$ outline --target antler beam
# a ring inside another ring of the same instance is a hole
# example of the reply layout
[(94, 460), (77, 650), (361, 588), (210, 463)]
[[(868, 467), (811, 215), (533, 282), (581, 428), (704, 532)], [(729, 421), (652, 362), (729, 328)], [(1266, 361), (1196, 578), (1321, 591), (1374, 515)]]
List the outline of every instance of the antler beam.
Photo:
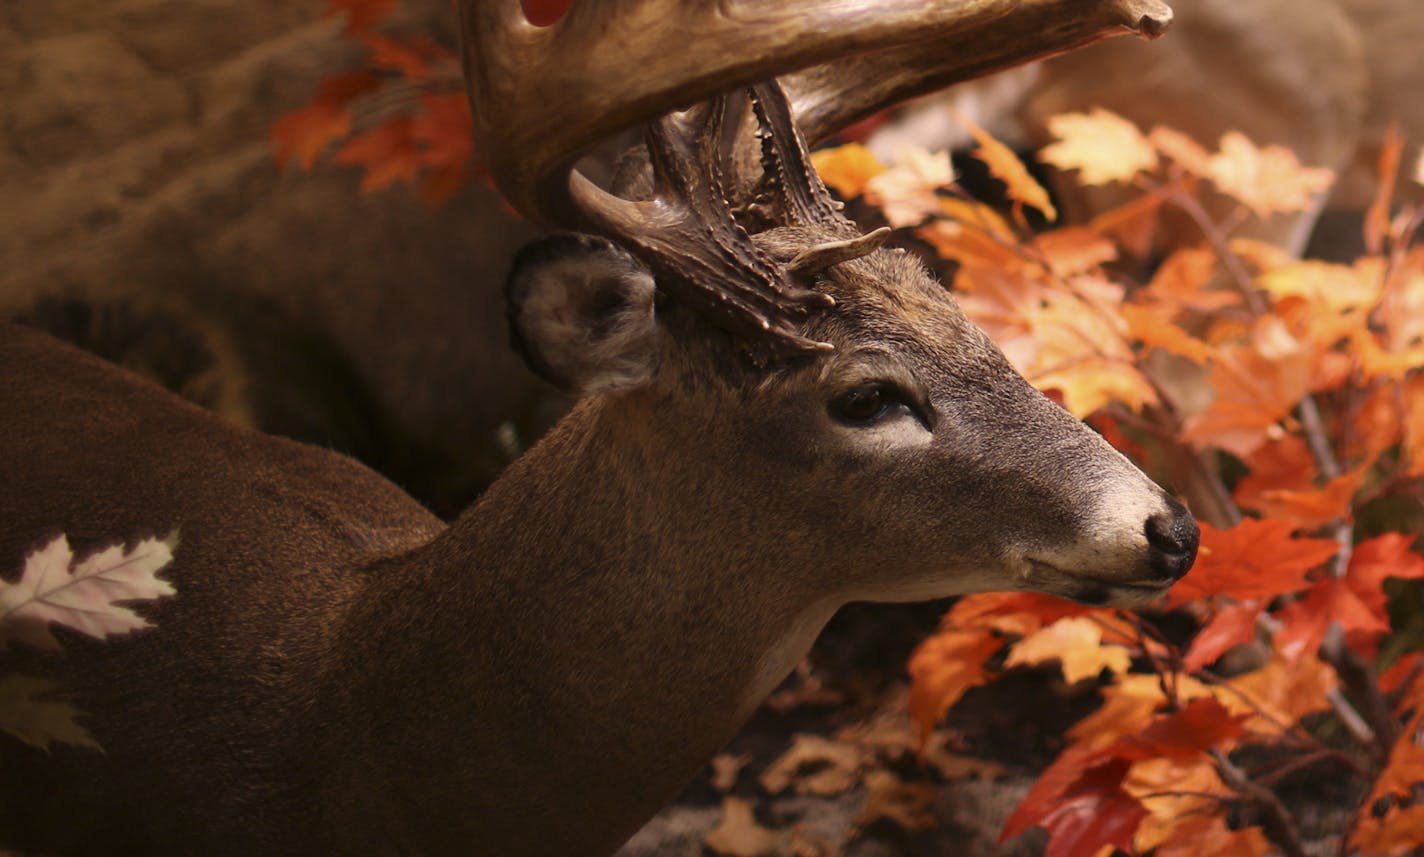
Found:
[[(569, 225), (577, 216), (567, 197), (567, 170), (580, 153), (603, 138), (676, 109), (773, 76), (808, 69), (791, 87), (799, 118), (811, 120), (810, 137), (824, 136), (852, 119), (898, 100), (972, 76), (1123, 32), (1157, 35), (1168, 25), (1172, 12), (1158, 0), (693, 0), (577, 0), (563, 20), (545, 29), (527, 23), (518, 0), (461, 0), (463, 56), (480, 151), (497, 183), (516, 210), (544, 225)], [(849, 57), (858, 57), (854, 74), (839, 70)]]

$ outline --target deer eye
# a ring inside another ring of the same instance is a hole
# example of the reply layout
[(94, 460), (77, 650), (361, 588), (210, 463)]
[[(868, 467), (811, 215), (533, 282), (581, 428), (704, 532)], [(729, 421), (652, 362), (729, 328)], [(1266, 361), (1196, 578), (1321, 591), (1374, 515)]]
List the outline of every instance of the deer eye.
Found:
[(898, 395), (898, 391), (883, 384), (869, 384), (854, 388), (842, 394), (831, 402), (830, 410), (835, 417), (847, 423), (864, 425), (877, 422), (897, 408), (905, 408), (902, 397)]

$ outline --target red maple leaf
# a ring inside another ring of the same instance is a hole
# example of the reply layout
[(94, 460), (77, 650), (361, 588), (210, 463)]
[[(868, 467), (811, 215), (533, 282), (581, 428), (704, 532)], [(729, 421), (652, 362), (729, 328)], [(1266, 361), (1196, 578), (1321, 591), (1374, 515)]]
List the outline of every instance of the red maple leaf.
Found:
[(999, 841), (1007, 841), (1033, 826), (1042, 826), (1051, 836), (1044, 857), (1093, 857), (1107, 844), (1128, 851), (1134, 832), (1148, 813), (1143, 804), (1123, 789), (1122, 785), (1132, 761), (1097, 751), (1074, 752), (1083, 748), (1072, 748), (1064, 753), (1044, 774), (1006, 822)]
[(1355, 547), (1347, 572), (1342, 578), (1332, 578), (1316, 583), (1302, 600), (1287, 605), (1276, 614), (1284, 626), (1276, 639), (1283, 653), (1289, 656), (1317, 649), (1332, 623), (1338, 623), (1345, 632), (1360, 632), (1366, 639), (1387, 632), (1390, 628), (1383, 583), (1386, 578), (1424, 578), (1424, 557), (1412, 550), (1413, 537), (1399, 533), (1389, 533), (1361, 543)]
[(1253, 641), (1256, 636), (1256, 623), (1262, 608), (1259, 602), (1254, 600), (1228, 605), (1219, 609), (1197, 634), (1184, 657), (1183, 664), (1188, 670), (1196, 670), (1206, 666), (1235, 646)]
[(396, 116), (354, 137), (337, 152), (334, 159), (337, 164), (362, 167), (364, 174), (360, 187), (363, 192), (370, 192), (401, 181), (413, 181), (420, 172), (424, 162), (423, 148), (413, 134), (414, 122), (410, 116)]
[(1195, 756), (1241, 734), (1246, 716), (1233, 715), (1215, 698), (1205, 697), (1194, 700), (1178, 711), (1159, 716), (1141, 733), (1118, 739), (1118, 754), (1129, 758), (1136, 749), (1139, 759), (1162, 757), (1181, 758)]

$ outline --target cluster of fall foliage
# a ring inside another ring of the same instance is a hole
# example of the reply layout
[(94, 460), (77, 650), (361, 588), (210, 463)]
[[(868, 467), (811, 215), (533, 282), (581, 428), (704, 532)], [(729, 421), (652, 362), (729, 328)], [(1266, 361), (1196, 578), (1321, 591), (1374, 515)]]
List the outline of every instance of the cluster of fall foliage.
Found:
[[(1213, 153), (1165, 128), (1145, 134), (1118, 116), (1098, 111), (1059, 117), (1041, 159), (1089, 184), (1118, 183), (1138, 189), (1138, 198), (1085, 224), (1030, 233), (1021, 208), (1056, 217), (1048, 196), (1008, 149), (974, 128), (979, 157), (1006, 186), (1014, 207), (1008, 218), (959, 192), (946, 155), (910, 152), (891, 169), (854, 144), (816, 153), (817, 168), (843, 196), (864, 196), (893, 225), (912, 229), (953, 271), (953, 287), (965, 312), (991, 334), (1026, 377), (1096, 426), (1145, 468), (1187, 493), (1203, 525), (1198, 565), (1163, 601), (1140, 614), (1082, 607), (1034, 594), (987, 594), (960, 600), (911, 659), (911, 714), (925, 735), (965, 693), (1017, 666), (1056, 663), (1066, 683), (1095, 682), (1103, 705), (1068, 729), (1069, 744), (1007, 822), (1005, 839), (1037, 824), (1050, 832), (1049, 857), (1088, 857), (1112, 849), (1158, 855), (1304, 853), (1299, 829), (1271, 785), (1306, 768), (1353, 781), (1355, 805), (1339, 854), (1400, 854), (1424, 844), (1424, 806), (1414, 803), (1424, 776), (1424, 660), (1405, 624), (1417, 620), (1420, 589), (1396, 582), (1424, 577), (1416, 536), (1424, 495), (1424, 251), (1416, 242), (1424, 208), (1392, 205), (1403, 142), (1392, 138), (1381, 158), (1381, 193), (1365, 219), (1366, 255), (1349, 265), (1298, 260), (1269, 245), (1231, 237), (1231, 228), (1254, 217), (1304, 210), (1331, 182), (1329, 171), (1301, 167), (1289, 152), (1228, 134)], [(1161, 217), (1173, 211), (1196, 219), (1201, 243), (1176, 246), (1146, 279), (1134, 276), (1134, 256), (1151, 248)], [(1236, 201), (1238, 209), (1225, 223), (1210, 221), (1200, 200), (1208, 194)], [(1167, 631), (1152, 620), (1186, 616), (1190, 632)]]
[[(960, 190), (948, 154), (909, 150), (888, 167), (856, 143), (815, 153), (820, 174), (845, 198), (861, 198), (939, 259), (966, 313), (990, 334), (1027, 378), (1094, 425), (1136, 462), (1186, 496), (1204, 526), (1198, 567), (1161, 602), (1139, 613), (1079, 606), (1036, 594), (988, 594), (962, 599), (911, 658), (909, 708), (924, 747), (944, 745), (936, 725), (964, 694), (1021, 666), (1055, 664), (1066, 683), (1096, 686), (1102, 706), (1067, 729), (1068, 744), (1007, 822), (1005, 839), (1036, 825), (1050, 832), (1049, 857), (1089, 857), (1118, 850), (1159, 855), (1305, 853), (1300, 826), (1274, 787), (1305, 770), (1349, 783), (1354, 805), (1338, 845), (1341, 855), (1401, 855), (1424, 843), (1424, 699), (1421, 588), (1406, 581), (1424, 577), (1417, 536), (1424, 511), (1424, 251), (1418, 242), (1424, 207), (1395, 199), (1395, 189), (1424, 183), (1424, 160), (1401, 182), (1403, 141), (1391, 139), (1381, 158), (1380, 193), (1364, 221), (1366, 255), (1349, 264), (1298, 259), (1269, 244), (1233, 236), (1253, 219), (1307, 211), (1333, 180), (1329, 171), (1301, 166), (1290, 152), (1228, 133), (1213, 151), (1164, 127), (1143, 131), (1105, 111), (1059, 117), (1041, 159), (1087, 184), (1134, 188), (1136, 198), (1083, 224), (1031, 230), (1024, 209), (1057, 219), (1050, 197), (1011, 151), (976, 127), (977, 155), (1005, 185), (1013, 206), (1006, 215)], [(309, 105), (282, 118), (273, 130), (279, 158), (309, 168), (334, 145), (334, 162), (361, 167), (367, 191), (409, 180), (437, 201), (476, 174), (468, 118), (451, 51), (419, 39), (399, 41), (374, 32), (396, 0), (331, 0), (368, 52), (368, 68), (330, 78)], [(869, 778), (875, 771), (854, 741), (831, 748), (800, 747), (824, 769)], [(782, 838), (751, 825), (749, 808), (728, 799), (749, 841), (708, 843), (725, 853), (769, 853)], [(1198, 240), (1174, 243), (1159, 264), (1147, 265), (1169, 216), (1190, 222)], [(886, 805), (919, 821), (902, 783), (882, 781)], [(557, 19), (568, 0), (552, 0), (529, 10), (534, 18)], [(1225, 200), (1235, 208), (1225, 219), (1209, 216)]]

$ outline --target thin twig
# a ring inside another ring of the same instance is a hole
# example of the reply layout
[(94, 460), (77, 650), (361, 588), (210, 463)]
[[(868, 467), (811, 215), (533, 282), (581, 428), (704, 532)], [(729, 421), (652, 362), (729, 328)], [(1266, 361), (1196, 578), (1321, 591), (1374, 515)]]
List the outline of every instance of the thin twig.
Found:
[(1270, 790), (1254, 782), (1221, 751), (1213, 749), (1209, 752), (1223, 781), (1243, 797), (1258, 807), (1265, 816), (1262, 827), (1268, 837), (1286, 857), (1307, 857), (1300, 836), (1290, 815), (1278, 797)]

